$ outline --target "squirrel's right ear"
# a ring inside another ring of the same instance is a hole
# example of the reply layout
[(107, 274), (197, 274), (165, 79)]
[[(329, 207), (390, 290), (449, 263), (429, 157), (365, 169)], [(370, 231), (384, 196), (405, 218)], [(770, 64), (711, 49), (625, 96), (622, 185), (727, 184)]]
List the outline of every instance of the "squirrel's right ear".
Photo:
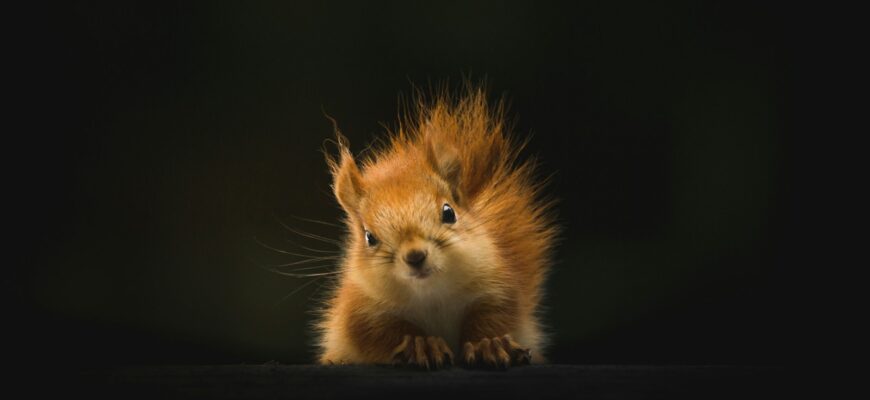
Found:
[(433, 169), (450, 187), (456, 200), (461, 202), (460, 184), (461, 172), (461, 167), (458, 153), (455, 149), (448, 145), (443, 145), (433, 140), (432, 137), (427, 135), (425, 139), (425, 147), (426, 157), (430, 165)]
[(339, 156), (338, 160), (332, 157), (327, 156), (327, 161), (330, 167), (333, 178), (333, 189), (336, 197), (342, 207), (350, 214), (356, 213), (358, 209), (360, 199), (363, 193), (362, 176), (350, 151), (347, 144), (347, 139), (339, 135), (338, 138)]

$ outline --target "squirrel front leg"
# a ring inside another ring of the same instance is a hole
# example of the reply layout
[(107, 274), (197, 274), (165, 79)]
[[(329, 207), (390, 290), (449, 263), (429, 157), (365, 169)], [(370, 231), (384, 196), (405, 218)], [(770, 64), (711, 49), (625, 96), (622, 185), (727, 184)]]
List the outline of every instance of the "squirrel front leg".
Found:
[(517, 342), (510, 336), (509, 332), (513, 331), (517, 323), (517, 308), (514, 302), (500, 304), (484, 302), (473, 305), (468, 311), (463, 320), (461, 336), (462, 352), (462, 359), (466, 366), (473, 367), (498, 368), (507, 368), (511, 366), (529, 364), (531, 359), (530, 351)]
[(411, 323), (394, 316), (379, 314), (354, 313), (350, 315), (347, 321), (347, 332), (350, 340), (363, 358), (365, 363), (375, 363), (412, 366), (424, 369), (435, 369), (452, 365), (454, 356), (450, 348), (442, 338), (433, 336), (426, 336), (423, 331)]

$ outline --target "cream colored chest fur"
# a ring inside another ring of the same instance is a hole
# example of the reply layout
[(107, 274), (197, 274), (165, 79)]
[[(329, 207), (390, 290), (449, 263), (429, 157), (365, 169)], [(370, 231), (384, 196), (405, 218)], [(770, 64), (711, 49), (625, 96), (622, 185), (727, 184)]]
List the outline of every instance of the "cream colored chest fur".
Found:
[(460, 348), (460, 339), (461, 325), (468, 306), (476, 299), (470, 295), (451, 291), (443, 291), (439, 293), (435, 291), (429, 293), (420, 293), (404, 307), (399, 312), (399, 316), (421, 328), (429, 336), (435, 336), (443, 338), (457, 355)]

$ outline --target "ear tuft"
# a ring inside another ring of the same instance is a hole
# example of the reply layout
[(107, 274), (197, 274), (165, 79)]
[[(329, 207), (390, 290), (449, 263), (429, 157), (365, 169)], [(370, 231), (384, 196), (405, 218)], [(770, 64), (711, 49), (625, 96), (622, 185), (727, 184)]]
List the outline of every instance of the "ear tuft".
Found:
[(360, 199), (363, 193), (362, 176), (348, 147), (347, 139), (343, 136), (338, 134), (339, 160), (327, 156), (327, 161), (330, 167), (333, 177), (333, 188), (335, 196), (342, 207), (348, 214), (355, 214), (358, 210)]

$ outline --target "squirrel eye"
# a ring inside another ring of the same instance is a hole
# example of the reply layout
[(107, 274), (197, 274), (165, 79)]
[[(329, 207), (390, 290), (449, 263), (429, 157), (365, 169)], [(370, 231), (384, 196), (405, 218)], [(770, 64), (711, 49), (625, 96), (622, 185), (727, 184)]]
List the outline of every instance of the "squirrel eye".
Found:
[(456, 222), (456, 218), (455, 211), (448, 204), (444, 204), (442, 208), (442, 223), (452, 224)]
[(372, 247), (378, 244), (379, 242), (377, 238), (369, 231), (365, 229), (365, 237), (368, 247)]

